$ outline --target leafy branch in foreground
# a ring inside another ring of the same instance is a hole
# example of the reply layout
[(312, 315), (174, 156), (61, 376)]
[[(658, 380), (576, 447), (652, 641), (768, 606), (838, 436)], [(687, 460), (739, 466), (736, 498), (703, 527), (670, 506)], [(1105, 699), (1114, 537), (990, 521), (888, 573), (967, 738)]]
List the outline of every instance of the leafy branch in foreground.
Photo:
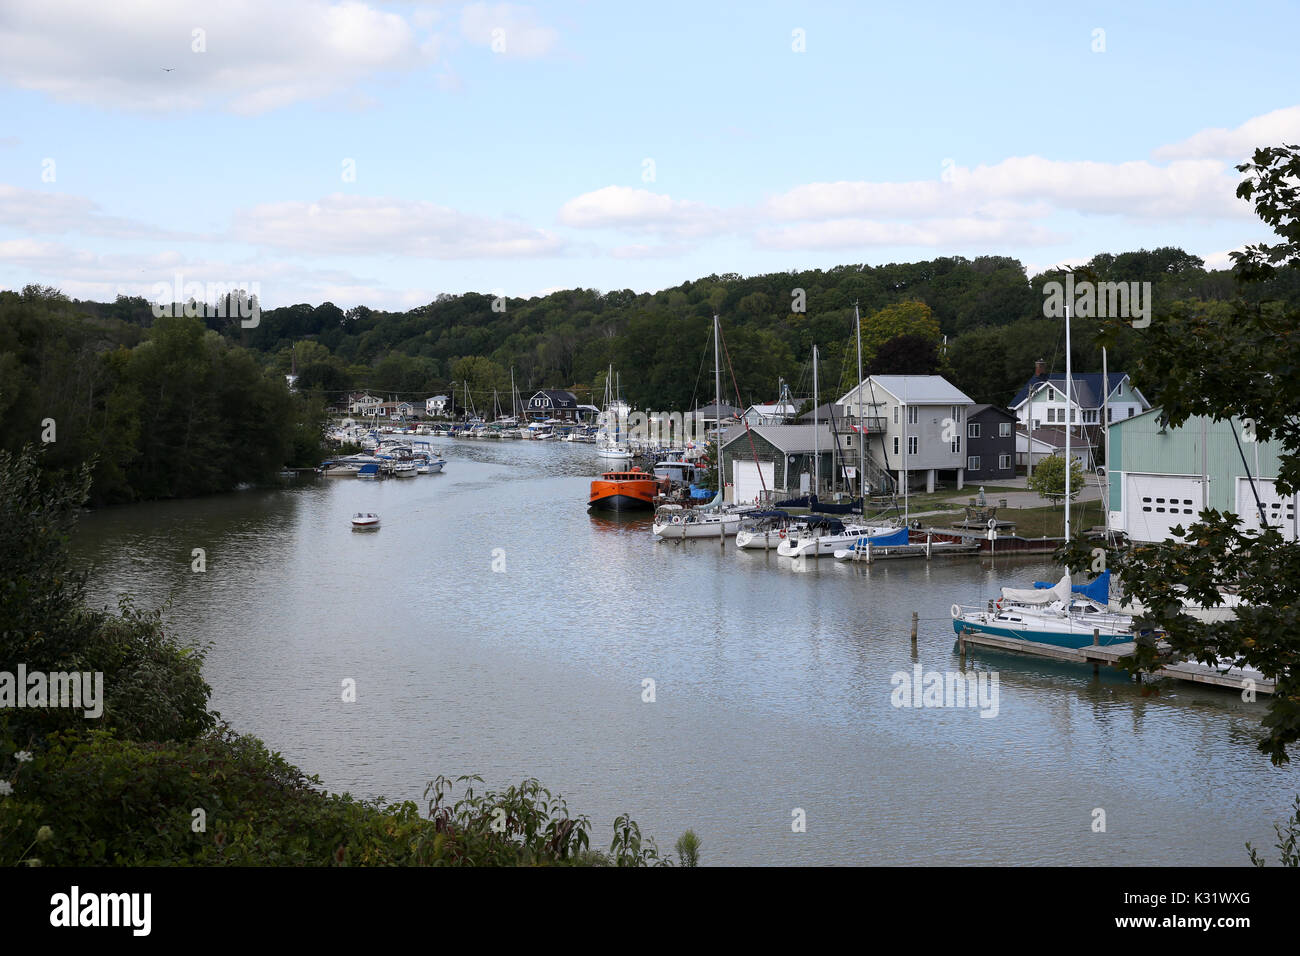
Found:
[[(1280, 865), (1287, 867), (1300, 867), (1300, 796), (1296, 796), (1293, 806), (1294, 814), (1286, 820), (1285, 828), (1277, 823), (1274, 828), (1278, 841), (1274, 846), (1280, 851)], [(1249, 841), (1246, 845), (1251, 861), (1255, 866), (1264, 867), (1266, 862)]]

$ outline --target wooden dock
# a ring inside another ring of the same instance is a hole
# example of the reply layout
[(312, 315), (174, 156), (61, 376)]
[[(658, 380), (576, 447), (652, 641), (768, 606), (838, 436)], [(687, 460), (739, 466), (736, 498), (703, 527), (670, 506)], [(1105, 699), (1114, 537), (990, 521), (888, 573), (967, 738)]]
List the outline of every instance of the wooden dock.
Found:
[[(1102, 664), (1118, 668), (1120, 658), (1130, 655), (1136, 650), (1134, 642), (1110, 645), (1092, 645), (1077, 649), (1059, 647), (1038, 642), (976, 632), (959, 634), (958, 643), (964, 655), (966, 644), (1040, 657), (1093, 664), (1095, 673)], [(1237, 691), (1246, 690), (1245, 677), (1226, 674), (1214, 668), (1196, 661), (1183, 661), (1165, 666), (1151, 673), (1157, 676), (1210, 685)], [(1254, 691), (1259, 694), (1274, 694), (1274, 681), (1260, 677), (1254, 680)], [(1162, 649), (1167, 649), (1168, 645), (1157, 645)]]

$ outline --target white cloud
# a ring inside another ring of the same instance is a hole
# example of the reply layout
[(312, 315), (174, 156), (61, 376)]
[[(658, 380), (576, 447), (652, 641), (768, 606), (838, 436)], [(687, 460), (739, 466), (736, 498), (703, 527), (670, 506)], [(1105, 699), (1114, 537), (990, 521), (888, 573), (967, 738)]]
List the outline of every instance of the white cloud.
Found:
[(1133, 219), (1217, 218), (1249, 215), (1249, 206), (1235, 198), (1236, 177), (1225, 163), (1212, 160), (1179, 160), (1162, 167), (1143, 161), (1108, 163), (1085, 161), (1059, 161), (1030, 156), (1012, 157), (994, 165), (952, 169), (951, 181), (928, 180), (898, 183), (860, 182), (813, 183), (798, 187), (768, 200), (765, 211), (774, 219), (811, 220), (862, 217), (883, 218), (976, 217), (994, 220), (1038, 218), (1060, 210), (1089, 214), (1121, 215)]
[(551, 52), (558, 40), (557, 31), (540, 23), (530, 8), (507, 3), (490, 4), (480, 2), (467, 5), (461, 12), (460, 25), (463, 36), (473, 44), (483, 46), (503, 56), (525, 58), (541, 57)]
[(668, 195), (656, 193), (643, 189), (611, 185), (576, 197), (566, 202), (560, 209), (559, 218), (563, 224), (580, 228), (617, 228), (643, 232), (657, 232), (681, 236), (697, 236), (720, 233), (730, 228), (734, 214), (697, 202), (673, 199)]
[(1214, 252), (1202, 256), (1206, 271), (1231, 269), (1234, 264), (1230, 257), (1230, 253), (1244, 251), (1244, 246), (1239, 246), (1233, 249)]
[(12, 227), (35, 235), (54, 235), (72, 232), (120, 238), (170, 238), (175, 234), (158, 228), (126, 219), (104, 215), (96, 204), (85, 197), (23, 188), (0, 183), (0, 225)]
[[(402, 16), (352, 0), (276, 0), (224, 0), (219, 4), (193, 0), (6, 0), (0, 19), (0, 77), (21, 88), (45, 92), (61, 100), (132, 109), (155, 110), (196, 109), (215, 106), (242, 113), (259, 113), (300, 101), (336, 95), (358, 81), (376, 73), (411, 69), (426, 64), (437, 52), (436, 38), (421, 37)], [(201, 30), (204, 52), (194, 52), (194, 30)]]
[(332, 194), (316, 202), (292, 201), (259, 205), (236, 213), (233, 236), (243, 241), (302, 253), (399, 256), (440, 259), (536, 257), (560, 254), (564, 245), (558, 237), (521, 222), (473, 215), (425, 201)]
[(1152, 155), (1159, 160), (1214, 158), (1228, 159), (1235, 164), (1249, 161), (1255, 150), (1261, 147), (1300, 143), (1300, 106), (1292, 106), (1251, 118), (1234, 129), (1210, 128), (1201, 131), (1183, 141), (1158, 148)]

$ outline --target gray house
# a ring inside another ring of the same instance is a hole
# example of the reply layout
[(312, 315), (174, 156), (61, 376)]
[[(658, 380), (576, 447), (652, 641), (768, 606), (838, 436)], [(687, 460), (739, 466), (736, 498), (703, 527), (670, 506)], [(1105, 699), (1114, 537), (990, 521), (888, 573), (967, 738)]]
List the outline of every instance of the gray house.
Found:
[(979, 404), (971, 407), (967, 415), (966, 434), (967, 438), (965, 480), (969, 482), (981, 482), (1015, 477), (1016, 435), (1015, 431), (1016, 417), (1010, 410), (987, 404)]

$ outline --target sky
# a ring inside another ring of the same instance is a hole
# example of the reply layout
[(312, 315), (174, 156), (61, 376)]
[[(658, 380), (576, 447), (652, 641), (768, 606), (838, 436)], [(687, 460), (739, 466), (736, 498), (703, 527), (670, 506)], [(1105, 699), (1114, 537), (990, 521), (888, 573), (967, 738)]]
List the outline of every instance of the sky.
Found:
[(0, 289), (52, 284), (74, 297), (104, 300), (195, 283), (253, 287), (266, 308), (304, 302), (402, 310), (465, 291), (528, 297), (571, 287), (654, 291), (700, 277), (995, 254), (1018, 257), (1031, 273), (1141, 247), (1177, 245), (1223, 268), (1229, 251), (1272, 235), (1234, 190), (1255, 147), (1300, 142), (1300, 93), (1295, 54), (1300, 7), (1293, 3), (912, 3), (908, 4), (617, 2), (480, 3), (301, 0), (5, 0), (0, 5)]

